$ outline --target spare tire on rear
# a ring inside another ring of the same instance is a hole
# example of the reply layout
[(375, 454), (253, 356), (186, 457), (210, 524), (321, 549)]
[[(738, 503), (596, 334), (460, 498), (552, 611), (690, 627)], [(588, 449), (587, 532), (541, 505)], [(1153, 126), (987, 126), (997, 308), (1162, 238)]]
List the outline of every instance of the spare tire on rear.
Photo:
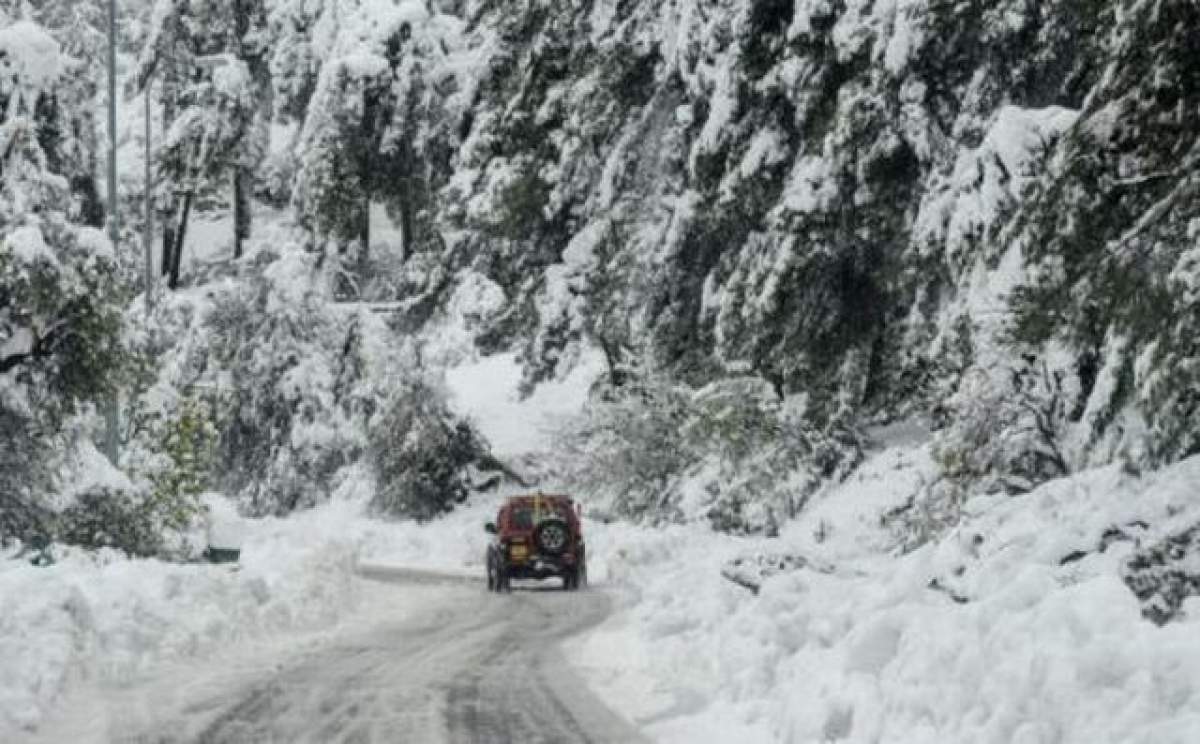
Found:
[(549, 554), (557, 555), (566, 551), (570, 542), (570, 531), (567, 522), (558, 518), (550, 518), (540, 522), (535, 529), (533, 536), (537, 547), (542, 551)]

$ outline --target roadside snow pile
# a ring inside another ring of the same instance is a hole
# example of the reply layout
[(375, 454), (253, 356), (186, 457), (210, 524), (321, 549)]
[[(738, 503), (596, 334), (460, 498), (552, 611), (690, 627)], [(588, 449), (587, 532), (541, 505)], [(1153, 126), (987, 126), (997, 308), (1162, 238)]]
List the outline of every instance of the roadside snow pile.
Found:
[(22, 560), (0, 560), (0, 710), (0, 741), (14, 741), (20, 732), (33, 730), (71, 685), (88, 680), (119, 683), (146, 671), (153, 664), (171, 658), (190, 657), (279, 632), (311, 629), (332, 624), (357, 604), (358, 586), (352, 579), (356, 547), (351, 534), (327, 529), (328, 520), (339, 521), (342, 504), (301, 514), (288, 520), (265, 520), (251, 523), (243, 545), (240, 567), (172, 564), (151, 560), (129, 560), (114, 552), (63, 551), (53, 567), (34, 567)]
[[(657, 530), (616, 523), (589, 526), (589, 573), (616, 590), (617, 612), (598, 628), (565, 647), (569, 659), (600, 697), (642, 729), (652, 740), (688, 742), (770, 741), (769, 730), (762, 712), (770, 686), (767, 680), (754, 691), (742, 689), (748, 677), (769, 677), (778, 652), (767, 645), (772, 635), (734, 622), (735, 617), (750, 618), (759, 626), (771, 619), (745, 612), (750, 593), (721, 577), (723, 565), (751, 542), (693, 527), (673, 526)], [(741, 645), (758, 646), (751, 658), (738, 650)]]
[(359, 561), (362, 568), (384, 567), (429, 570), (444, 574), (468, 576), (479, 580), (482, 588), (484, 574), (483, 561), (489, 536), (483, 528), (486, 523), (493, 520), (503, 495), (476, 495), (466, 504), (445, 515), (425, 523), (408, 520), (399, 521), (363, 520), (356, 526), (359, 531)]
[[(1192, 537), (1200, 523), (1200, 457), (1140, 478), (1112, 466), (1053, 481), (1022, 497), (976, 497), (965, 502), (961, 524), (904, 556), (883, 550), (891, 537), (879, 517), (912, 494), (928, 458), (920, 448), (880, 452), (851, 481), (816, 504), (777, 540), (737, 541), (680, 528), (659, 532), (624, 530), (609, 566), (614, 581), (623, 587), (626, 607), (574, 651), (574, 658), (604, 695), (628, 711), (656, 740), (697, 742), (730, 740), (878, 742), (1200, 742), (1200, 570)], [(758, 595), (721, 578), (722, 567), (752, 565), (755, 554), (796, 556), (788, 570), (762, 572)]]

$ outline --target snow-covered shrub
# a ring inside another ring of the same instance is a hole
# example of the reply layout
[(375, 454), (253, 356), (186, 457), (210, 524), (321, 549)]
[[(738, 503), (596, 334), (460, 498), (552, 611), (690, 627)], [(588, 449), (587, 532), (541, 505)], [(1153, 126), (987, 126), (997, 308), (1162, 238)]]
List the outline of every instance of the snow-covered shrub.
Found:
[(661, 376), (650, 374), (631, 378), (621, 387), (594, 391), (599, 394), (588, 406), (583, 417), (564, 438), (568, 457), (572, 464), (569, 478), (578, 489), (610, 498), (612, 510), (620, 516), (651, 520), (679, 518), (673, 507), (672, 482), (693, 462), (682, 432), (687, 420), (689, 396), (685, 388), (671, 384)]
[(705, 518), (716, 530), (741, 533), (774, 532), (784, 520), (795, 517), (811, 493), (823, 482), (841, 479), (861, 461), (861, 436), (839, 419), (822, 428), (813, 424), (802, 395), (781, 401), (771, 385), (758, 377), (733, 377), (693, 390), (656, 373), (632, 375), (621, 387), (601, 389), (570, 436), (571, 478), (579, 489), (609, 498), (614, 513), (635, 519), (668, 520)]
[(34, 435), (34, 425), (30, 419), (13, 411), (0, 408), (0, 545), (5, 545), (14, 538), (26, 540), (32, 535), (48, 535), (47, 508), (41, 497), (51, 483), (51, 474), (47, 465), (48, 455), (46, 442)]
[(163, 506), (163, 502), (158, 502), (130, 492), (106, 487), (98, 487), (76, 495), (74, 503), (54, 516), (54, 539), (62, 543), (91, 549), (108, 548), (120, 550), (132, 556), (162, 556), (165, 548), (164, 532), (165, 522), (174, 521), (175, 514), (158, 514), (155, 506)]
[(805, 471), (809, 456), (814, 455), (814, 428), (807, 423), (793, 401), (781, 401), (767, 381), (745, 376), (708, 384), (692, 396), (690, 414), (685, 430), (691, 448), (704, 460), (716, 465), (712, 468), (701, 468), (702, 488), (712, 496), (706, 515), (716, 529), (733, 532), (775, 531), (782, 520), (796, 516), (815, 480)]
[(901, 505), (881, 515), (881, 524), (889, 530), (897, 548), (904, 554), (936, 540), (957, 526), (963, 515), (963, 506), (967, 493), (963, 486), (948, 479), (942, 478), (924, 488)]
[(378, 513), (426, 520), (448, 511), (467, 497), (471, 485), (468, 468), (478, 462), (486, 448), (467, 422), (455, 418), (447, 406), (444, 394), (420, 380), (400, 384), (384, 404), (384, 409), (372, 422), (368, 431), (370, 462), (375, 474), (376, 490), (370, 506)]
[(182, 560), (193, 560), (202, 546), (193, 537), (204, 509), (198, 494), (209, 478), (215, 432), (203, 402), (186, 398), (160, 418), (147, 417), (144, 407), (135, 407), (128, 425), (143, 428), (124, 441), (120, 471), (98, 450), (92, 440), (100, 418), (94, 414), (72, 418), (57, 439), (58, 451), (52, 461), (56, 470), (52, 491), (52, 506), (42, 523), (42, 535), (58, 543), (91, 549), (110, 548), (135, 556)]
[(374, 471), (380, 490), (372, 506), (384, 514), (428, 518), (462, 501), (470, 484), (466, 466), (476, 463), (486, 448), (468, 424), (451, 415), (443, 391), (427, 382), (413, 344), (387, 326), (385, 318), (358, 305), (335, 302), (329, 288), (340, 264), (337, 255), (322, 255), (287, 246), (252, 246), (250, 254), (236, 265), (237, 275), (166, 299), (147, 326), (139, 314), (130, 320), (130, 342), (147, 361), (138, 378), (126, 463), (140, 485), (186, 516), (201, 491), (217, 489), (232, 496), (251, 514), (286, 514), (322, 503), (359, 471)]
[(218, 392), (216, 415), (219, 437), (217, 464), (223, 491), (238, 496), (252, 513), (286, 513), (315, 505), (328, 498), (336, 472), (356, 459), (363, 448), (361, 418), (371, 412), (360, 404), (360, 397), (372, 398), (371, 383), (361, 361), (361, 335), (355, 330), (362, 319), (329, 302), (326, 277), (317, 265), (318, 257), (289, 247), (278, 254), (264, 252), (239, 281), (219, 286), (203, 322), (209, 345), (202, 352), (209, 369), (205, 375)]
[(162, 530), (181, 534), (190, 528), (203, 509), (199, 496), (210, 487), (218, 434), (209, 405), (193, 396), (183, 400), (177, 413), (154, 437), (162, 446), (161, 468), (148, 474), (151, 484), (145, 507), (152, 514)]
[(1025, 493), (1045, 481), (1069, 474), (1071, 468), (1064, 446), (1067, 423), (1068, 391), (1064, 388), (1063, 373), (1049, 369), (1045, 362), (1027, 359), (1024, 363), (1000, 372), (997, 379), (978, 369), (967, 374), (959, 388), (946, 404), (952, 422), (939, 434), (933, 453), (947, 479), (966, 486), (978, 486), (985, 491), (1001, 491), (1012, 494)]
[(939, 469), (938, 477), (898, 507), (882, 515), (882, 524), (891, 531), (900, 549), (907, 552), (936, 539), (960, 523), (964, 501), (974, 492), (1021, 495), (1052, 479), (1069, 475), (1072, 469), (1066, 446), (1069, 425), (1068, 404), (1071, 396), (1061, 372), (1051, 370), (1045, 362), (1026, 357), (1020, 365), (991, 374), (977, 367), (963, 376), (960, 386), (938, 411), (947, 418), (932, 444), (932, 456)]

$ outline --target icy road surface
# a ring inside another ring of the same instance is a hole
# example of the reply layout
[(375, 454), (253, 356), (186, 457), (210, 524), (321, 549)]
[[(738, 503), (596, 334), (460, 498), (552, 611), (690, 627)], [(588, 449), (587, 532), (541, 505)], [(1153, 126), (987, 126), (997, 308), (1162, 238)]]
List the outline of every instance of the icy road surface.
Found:
[[(500, 743), (641, 742), (638, 732), (599, 702), (566, 664), (559, 643), (599, 622), (610, 612), (610, 597), (598, 588), (575, 593), (562, 592), (555, 581), (518, 589), (507, 595), (488, 594), (480, 581), (442, 580), (414, 572), (376, 567), (364, 572), (378, 596), (371, 603), (376, 622), (359, 622), (327, 638), (297, 647), (262, 651), (262, 659), (226, 660), (210, 669), (179, 668), (157, 680), (144, 680), (121, 690), (96, 695), (66, 719), (44, 731), (48, 740), (166, 743), (335, 742)], [(401, 617), (390, 620), (382, 610), (392, 603)]]

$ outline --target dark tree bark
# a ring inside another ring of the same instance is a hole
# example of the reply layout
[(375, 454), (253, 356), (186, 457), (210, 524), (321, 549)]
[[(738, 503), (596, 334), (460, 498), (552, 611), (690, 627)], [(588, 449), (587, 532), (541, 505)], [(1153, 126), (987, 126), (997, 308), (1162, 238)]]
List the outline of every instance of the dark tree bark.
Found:
[[(94, 176), (75, 176), (71, 181), (71, 191), (80, 197), (80, 218), (83, 224), (93, 227), (103, 227), (105, 212), (104, 203), (99, 197)], [(93, 173), (95, 160), (94, 155), (89, 158), (93, 165)]]
[(234, 259), (240, 258), (243, 254), (244, 242), (249, 239), (251, 232), (250, 175), (247, 169), (239, 165), (234, 168), (233, 178), (234, 202)]
[[(175, 242), (175, 225), (176, 217), (179, 212), (179, 196), (173, 189), (167, 201), (168, 207), (158, 214), (158, 220), (162, 227), (162, 243), (160, 267), (160, 276), (170, 276), (173, 261), (173, 253)], [(162, 118), (161, 131), (165, 133), (170, 127), (176, 116), (175, 96), (177, 95), (178, 77), (177, 65), (173, 64), (171, 60), (164, 60), (160, 67), (162, 78), (160, 89), (160, 99), (162, 107)], [(175, 180), (168, 175), (165, 180), (169, 183)], [(159, 167), (161, 172), (162, 166), (160, 162)]]
[[(244, 62), (254, 82), (255, 96), (259, 106), (259, 114), (264, 120), (269, 121), (273, 107), (272, 97), (273, 87), (265, 46), (261, 36), (254, 31), (265, 31), (268, 25), (265, 0), (234, 0), (233, 8), (234, 20), (234, 31), (233, 50), (239, 60)], [(253, 217), (251, 203), (253, 184), (252, 166), (242, 155), (234, 166), (234, 258), (240, 258), (244, 252), (244, 243), (251, 237)]]
[(161, 276), (168, 276), (173, 262), (172, 256), (173, 252), (175, 231), (173, 222), (176, 210), (172, 209), (161, 221), (163, 225), (162, 246), (161, 254), (160, 273)]
[(364, 268), (369, 258), (370, 241), (370, 210), (371, 200), (374, 189), (374, 177), (372, 160), (375, 150), (374, 144), (378, 103), (378, 94), (374, 94), (368, 90), (363, 93), (364, 105), (359, 134), (359, 173), (362, 190), (362, 210), (359, 234), (360, 248), (359, 263)]
[(181, 264), (181, 259), (189, 216), (194, 194), (194, 188), (188, 190), (183, 197), (182, 207), (171, 256), (171, 268), (168, 283), (169, 289), (175, 290), (178, 286)]
[(364, 190), (362, 209), (362, 217), (360, 225), (359, 239), (360, 243), (360, 253), (358, 258), (360, 266), (365, 267), (369, 257), (370, 237), (370, 216), (371, 192), (369, 188)]
[(400, 152), (401, 175), (398, 181), (402, 238), (400, 250), (400, 259), (403, 263), (409, 255), (409, 247), (413, 241), (414, 235), (414, 208), (412, 182), (413, 161), (410, 137), (404, 136), (399, 144)]

